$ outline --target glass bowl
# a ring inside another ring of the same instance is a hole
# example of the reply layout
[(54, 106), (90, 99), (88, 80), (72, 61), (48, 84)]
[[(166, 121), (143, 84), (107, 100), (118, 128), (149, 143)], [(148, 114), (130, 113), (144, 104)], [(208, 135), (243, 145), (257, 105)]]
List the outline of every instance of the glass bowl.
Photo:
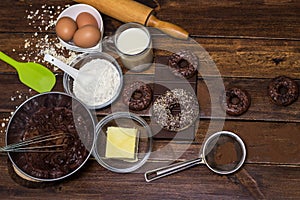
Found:
[[(67, 177), (79, 170), (86, 162), (91, 155), (95, 140), (95, 118), (86, 106), (77, 99), (67, 94), (59, 92), (50, 92), (36, 95), (30, 98), (20, 105), (11, 118), (6, 131), (6, 145), (18, 143), (32, 138), (36, 136), (63, 134), (63, 138), (56, 139), (52, 141), (46, 141), (36, 144), (31, 144), (31, 147), (42, 147), (39, 151), (29, 152), (8, 152), (8, 156), (14, 167), (17, 173), (29, 180), (36, 181), (56, 181)], [(50, 145), (63, 145), (63, 147), (48, 148)]]
[[(150, 128), (146, 122), (140, 117), (132, 113), (126, 112), (117, 112), (109, 115), (105, 117), (97, 124), (96, 129), (96, 140), (94, 149), (93, 154), (98, 163), (105, 168), (114, 172), (123, 173), (133, 172), (143, 166), (149, 157), (152, 149), (152, 133)], [(112, 143), (112, 137), (108, 135), (108, 129), (112, 127), (132, 129), (137, 130), (137, 136), (131, 140), (124, 136), (124, 132), (118, 132), (115, 134), (116, 138), (123, 138), (116, 142)], [(131, 158), (126, 157), (119, 152), (126, 152), (126, 150), (116, 144), (119, 142), (123, 145), (127, 146), (133, 145), (133, 153)], [(117, 149), (117, 151), (113, 151), (111, 149), (112, 145), (115, 150)], [(120, 156), (116, 155), (119, 154)]]
[[(104, 102), (97, 104), (94, 101), (93, 105), (88, 105), (90, 104), (84, 101), (83, 102), (91, 109), (100, 109), (110, 105), (113, 102), (117, 99), (122, 89), (123, 85), (123, 76), (121, 68), (118, 63), (113, 57), (106, 53), (100, 52), (96, 53), (86, 53), (82, 54), (77, 57), (72, 61), (71, 60), (70, 66), (75, 67), (73, 68), (79, 69), (85, 65), (86, 64), (94, 60), (98, 59), (102, 59), (108, 61), (115, 68), (118, 73), (120, 82), (114, 94), (111, 98)], [(73, 88), (75, 81), (73, 78), (66, 73), (64, 73), (63, 80), (63, 85), (66, 92), (66, 93), (71, 94), (71, 95), (76, 97)], [(87, 94), (86, 98), (97, 98), (96, 94), (90, 93), (88, 94)], [(100, 73), (96, 73), (91, 75), (97, 76), (97, 81), (101, 81)], [(78, 77), (81, 76), (85, 76), (79, 71)], [(83, 99), (78, 98), (82, 101)]]

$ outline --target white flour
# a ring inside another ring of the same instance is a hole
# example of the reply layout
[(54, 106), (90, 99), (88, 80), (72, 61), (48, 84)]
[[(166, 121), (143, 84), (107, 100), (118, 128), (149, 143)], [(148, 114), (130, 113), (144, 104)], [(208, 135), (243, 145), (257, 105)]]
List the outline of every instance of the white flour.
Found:
[(120, 83), (120, 76), (117, 70), (112, 63), (106, 60), (102, 59), (95, 59), (82, 66), (79, 70), (78, 76), (74, 82), (73, 87), (73, 91), (76, 97), (83, 101), (85, 103), (90, 106), (96, 106), (107, 102), (113, 98), (117, 91), (119, 87)]

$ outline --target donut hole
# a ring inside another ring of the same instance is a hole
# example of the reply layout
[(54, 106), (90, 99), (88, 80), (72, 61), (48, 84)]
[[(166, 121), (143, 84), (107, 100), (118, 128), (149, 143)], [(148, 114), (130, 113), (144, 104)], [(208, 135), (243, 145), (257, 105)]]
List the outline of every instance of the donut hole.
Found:
[(190, 63), (186, 60), (182, 58), (182, 59), (179, 60), (177, 64), (179, 68), (187, 68), (188, 67)]
[(239, 97), (235, 95), (231, 97), (230, 96), (229, 102), (234, 105), (238, 105), (240, 102), (241, 101)]
[(131, 96), (132, 99), (137, 100), (141, 98), (142, 98), (143, 94), (142, 91), (138, 90), (135, 90)]
[(178, 116), (181, 112), (181, 108), (179, 103), (174, 103), (170, 105), (169, 108), (170, 111), (173, 116)]
[(280, 85), (278, 88), (278, 92), (280, 95), (284, 95), (288, 93), (288, 89), (287, 86), (283, 85)]

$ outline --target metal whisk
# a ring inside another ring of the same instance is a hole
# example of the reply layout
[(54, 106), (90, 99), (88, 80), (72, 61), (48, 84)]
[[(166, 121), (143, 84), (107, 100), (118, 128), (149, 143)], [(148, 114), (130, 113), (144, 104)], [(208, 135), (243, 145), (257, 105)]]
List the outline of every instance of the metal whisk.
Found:
[(36, 136), (24, 141), (8, 145), (4, 147), (0, 147), (0, 152), (61, 152), (63, 151), (63, 147), (67, 145), (65, 144), (41, 145), (33, 146), (30, 145), (32, 145), (41, 143), (49, 141), (53, 141), (64, 138), (66, 135), (66, 133), (59, 133), (55, 134), (51, 134), (43, 135)]

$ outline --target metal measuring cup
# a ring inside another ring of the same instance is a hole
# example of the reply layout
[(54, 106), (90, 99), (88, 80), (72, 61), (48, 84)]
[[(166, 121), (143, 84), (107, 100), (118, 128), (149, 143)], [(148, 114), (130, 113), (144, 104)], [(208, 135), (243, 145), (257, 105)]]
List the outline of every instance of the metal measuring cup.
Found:
[(221, 131), (211, 135), (206, 141), (203, 147), (202, 153), (199, 158), (196, 159), (178, 163), (145, 172), (144, 176), (146, 181), (148, 182), (170, 175), (197, 165), (204, 164), (211, 170), (216, 173), (221, 174), (229, 174), (234, 172), (238, 170), (243, 164), (245, 160), (246, 156), (246, 148), (244, 143), (240, 137), (233, 133), (228, 131)]

